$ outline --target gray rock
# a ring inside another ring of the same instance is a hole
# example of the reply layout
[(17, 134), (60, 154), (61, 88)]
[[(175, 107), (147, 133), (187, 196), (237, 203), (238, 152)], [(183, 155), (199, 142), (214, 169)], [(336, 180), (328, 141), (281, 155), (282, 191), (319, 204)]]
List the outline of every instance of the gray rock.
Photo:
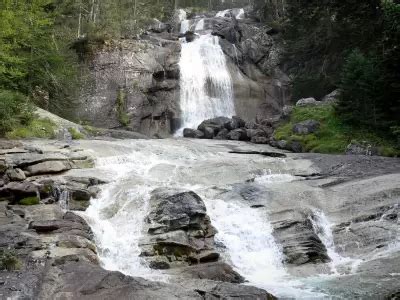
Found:
[(246, 132), (247, 136), (250, 140), (254, 137), (265, 137), (266, 139), (267, 135), (264, 130), (258, 129), (246, 129)]
[(239, 129), (240, 128), (245, 127), (245, 121), (239, 117), (235, 116), (233, 116), (232, 119), (224, 124), (226, 129), (231, 130)]
[(269, 139), (267, 137), (259, 136), (255, 136), (251, 138), (251, 142), (255, 144), (269, 144)]
[(47, 153), (43, 154), (35, 153), (19, 153), (17, 154), (10, 154), (6, 155), (6, 163), (10, 166), (18, 167), (23, 169), (24, 167), (49, 161), (65, 161), (69, 160), (69, 157), (64, 154), (60, 153)]
[(6, 198), (7, 199), (13, 203), (25, 198), (30, 197), (37, 197), (39, 194), (38, 186), (33, 183), (25, 181), (21, 182), (11, 182), (1, 188), (0, 189), (0, 197)]
[(314, 98), (304, 98), (302, 99), (301, 99), (296, 102), (296, 106), (299, 107), (309, 107), (321, 105), (319, 104), (321, 103)]
[(329, 94), (325, 96), (322, 100), (323, 103), (330, 104), (335, 104), (339, 101), (340, 93), (341, 95), (340, 89), (337, 89), (335, 90)]
[(233, 270), (233, 268), (227, 264), (223, 262), (214, 262), (210, 263), (195, 265), (179, 269), (179, 274), (189, 278), (202, 279), (206, 279), (215, 281), (235, 283), (244, 283), (244, 278), (240, 274)]
[(302, 122), (301, 122), (294, 125), (292, 131), (296, 134), (302, 135), (306, 135), (314, 133), (319, 130), (320, 126), (320, 124), (318, 121), (312, 120), (307, 120)]
[(198, 130), (204, 131), (205, 127), (207, 127), (214, 128), (216, 134), (225, 127), (225, 124), (230, 123), (232, 120), (226, 117), (216, 117), (218, 118), (209, 119), (204, 121), (198, 126)]
[(199, 139), (204, 138), (204, 133), (202, 131), (188, 128), (185, 128), (183, 132), (183, 136), (186, 138), (195, 138)]
[(229, 130), (225, 128), (221, 130), (220, 130), (217, 135), (216, 135), (214, 139), (223, 140), (229, 139), (228, 138), (228, 136)]
[(375, 147), (369, 143), (368, 142), (364, 142), (360, 143), (355, 141), (352, 141), (346, 148), (346, 154), (349, 155), (359, 155), (374, 156), (378, 155), (379, 152), (377, 147)]
[(213, 139), (215, 135), (215, 131), (214, 128), (210, 127), (205, 127), (204, 130), (204, 138), (209, 139)]
[(249, 122), (246, 122), (244, 127), (247, 129), (257, 129), (257, 125), (256, 123), (252, 121), (247, 121)]
[(282, 110), (282, 116), (285, 120), (286, 119), (290, 118), (291, 113), (292, 114), (294, 107), (289, 105), (285, 105)]
[(149, 26), (148, 25), (148, 30), (156, 33), (161, 33), (166, 31), (170, 29), (170, 26), (162, 22), (155, 18), (151, 20)]
[(18, 168), (14, 169), (8, 169), (6, 173), (6, 174), (10, 181), (22, 181), (26, 179), (25, 173), (20, 169)]
[(230, 131), (228, 135), (227, 136), (228, 139), (231, 140), (241, 141), (245, 141), (249, 139), (247, 135), (247, 133), (245, 129), (241, 128), (242, 129), (237, 129)]
[(66, 161), (48, 161), (40, 163), (33, 165), (31, 165), (26, 168), (27, 173), (31, 176), (43, 174), (50, 174), (59, 173), (72, 169), (72, 166), (70, 162)]

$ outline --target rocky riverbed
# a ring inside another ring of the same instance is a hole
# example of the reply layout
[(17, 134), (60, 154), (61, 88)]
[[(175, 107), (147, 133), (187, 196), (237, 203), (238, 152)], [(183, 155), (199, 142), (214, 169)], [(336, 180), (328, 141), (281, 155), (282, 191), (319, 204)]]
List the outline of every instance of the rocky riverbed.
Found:
[(273, 298), (272, 294), (280, 298), (321, 298), (331, 296), (342, 298), (389, 298), (398, 296), (400, 239), (399, 224), (399, 185), (400, 161), (396, 159), (361, 156), (339, 156), (312, 154), (292, 154), (266, 146), (234, 141), (173, 139), (160, 140), (82, 141), (69, 145), (60, 142), (40, 141), (2, 144), (0, 163), (2, 174), (0, 211), (1, 251), (0, 296), (5, 298), (48, 299), (63, 297), (70, 299), (212, 299), (216, 298), (265, 299)]

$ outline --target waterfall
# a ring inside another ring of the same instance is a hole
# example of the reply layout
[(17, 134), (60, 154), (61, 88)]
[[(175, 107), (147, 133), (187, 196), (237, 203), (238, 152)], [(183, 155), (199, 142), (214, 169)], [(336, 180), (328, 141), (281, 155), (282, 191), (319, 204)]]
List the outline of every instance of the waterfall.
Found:
[(190, 20), (184, 20), (181, 22), (180, 33), (182, 33), (183, 34), (190, 30)]
[(204, 19), (200, 19), (197, 23), (195, 29), (195, 31), (199, 31), (204, 30), (204, 24), (205, 26)]
[(361, 262), (361, 260), (357, 259), (353, 259), (346, 257), (341, 256), (336, 250), (332, 231), (331, 229), (332, 225), (327, 218), (323, 211), (313, 209), (313, 216), (310, 217), (314, 230), (320, 239), (327, 250), (327, 254), (331, 260), (330, 266), (332, 272), (336, 275), (340, 274), (339, 268), (350, 264), (350, 272), (353, 273)]
[(230, 117), (235, 115), (235, 111), (233, 97), (233, 89), (231, 77), (226, 62), (225, 56), (219, 44), (219, 38), (210, 34), (201, 35), (201, 36), (191, 43), (182, 43), (182, 50), (179, 64), (181, 73), (180, 85), (181, 89), (180, 96), (180, 103), (182, 114), (182, 128), (196, 128), (203, 120), (221, 116), (225, 116)]

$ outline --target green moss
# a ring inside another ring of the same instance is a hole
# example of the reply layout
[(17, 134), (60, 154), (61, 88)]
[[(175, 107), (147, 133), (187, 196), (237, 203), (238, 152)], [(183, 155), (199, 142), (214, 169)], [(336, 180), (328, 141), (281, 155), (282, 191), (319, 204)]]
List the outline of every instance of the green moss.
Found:
[(5, 251), (7, 250), (0, 249), (0, 270), (4, 270), (11, 271), (18, 270), (20, 269), (22, 264), (21, 263), (14, 252), (10, 251)]
[[(352, 140), (363, 141), (367, 141), (373, 145), (379, 147), (379, 154), (386, 156), (400, 156), (400, 150), (395, 148), (393, 144), (384, 138), (379, 136), (375, 133), (365, 130), (353, 128), (343, 123), (339, 116), (335, 114), (334, 106), (326, 105), (328, 106), (304, 107), (295, 107), (289, 121), (278, 128), (275, 132), (275, 139), (279, 140), (296, 141), (300, 142), (306, 151), (320, 153), (344, 153), (347, 146)], [(307, 135), (297, 135), (292, 132), (294, 124), (310, 119), (316, 120), (321, 123), (320, 129), (316, 133)]]
[(28, 198), (21, 199), (18, 203), (21, 205), (28, 206), (35, 205), (39, 204), (39, 198), (37, 197), (26, 197)]
[(68, 128), (69, 133), (70, 133), (73, 140), (77, 140), (85, 138), (84, 137), (84, 135), (75, 128), (73, 127), (69, 127), (71, 128)]
[(124, 89), (120, 88), (118, 91), (117, 98), (117, 107), (118, 121), (124, 126), (128, 126), (130, 121), (130, 119), (125, 110), (125, 106), (126, 96)]
[(11, 131), (6, 134), (6, 137), (11, 139), (26, 138), (46, 138), (51, 139), (55, 137), (56, 124), (51, 121), (52, 120), (46, 119), (34, 119), (26, 125), (20, 125), (16, 127)]

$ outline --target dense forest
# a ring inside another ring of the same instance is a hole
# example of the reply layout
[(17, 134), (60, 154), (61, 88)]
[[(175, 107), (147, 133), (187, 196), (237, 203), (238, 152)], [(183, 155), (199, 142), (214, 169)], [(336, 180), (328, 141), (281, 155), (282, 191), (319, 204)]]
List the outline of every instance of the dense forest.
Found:
[(282, 63), (285, 71), (293, 77), (293, 100), (303, 97), (314, 97), (318, 99), (337, 88), (342, 90), (341, 99), (336, 111), (343, 120), (354, 126), (365, 127), (389, 136), (399, 135), (400, 91), (399, 61), (400, 57), (400, 5), (398, 1), (384, 0), (371, 0), (362, 2), (333, 0), (316, 1), (250, 0), (215, 1), (211, 0), (118, 0), (34, 0), (30, 1), (2, 0), (0, 8), (0, 115), (0, 133), (4, 133), (18, 123), (27, 123), (31, 118), (29, 102), (67, 117), (78, 97), (80, 76), (83, 76), (82, 65), (74, 48), (77, 41), (89, 41), (137, 37), (153, 17), (167, 22), (175, 9), (181, 7), (194, 7), (211, 10), (221, 9), (226, 7), (252, 5), (256, 17), (270, 26), (275, 27), (281, 32), (285, 52)]

